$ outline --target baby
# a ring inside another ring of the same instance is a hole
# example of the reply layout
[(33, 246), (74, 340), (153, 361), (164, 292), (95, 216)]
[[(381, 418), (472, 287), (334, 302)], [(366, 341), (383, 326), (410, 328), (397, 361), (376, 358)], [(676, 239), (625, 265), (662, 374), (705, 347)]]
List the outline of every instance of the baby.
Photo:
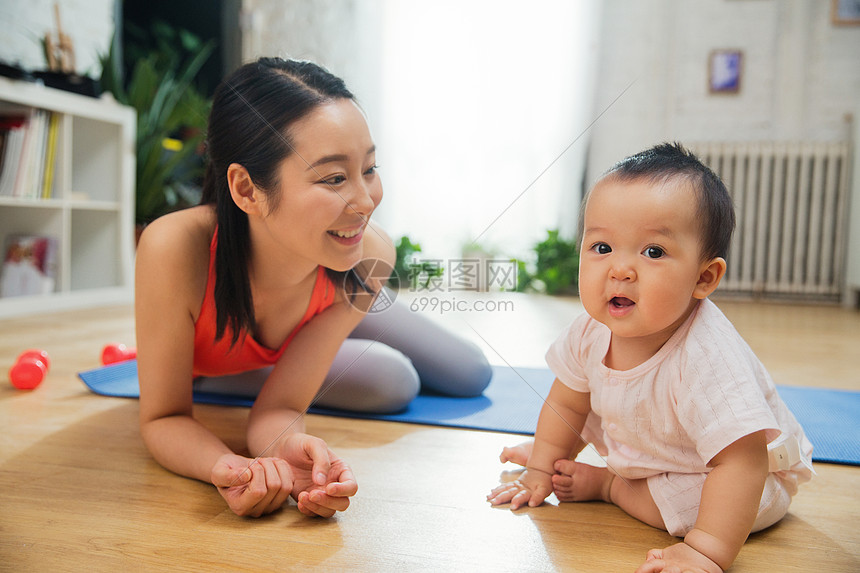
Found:
[[(662, 144), (624, 160), (606, 172), (585, 199), (581, 222), (580, 298), (586, 312), (575, 320), (549, 349), (546, 360), (556, 377), (539, 417), (534, 442), (506, 449), (500, 458), (527, 466), (517, 481), (496, 487), (487, 498), (493, 505), (538, 506), (554, 490), (561, 501), (605, 500), (644, 522), (684, 538), (681, 543), (650, 551), (637, 573), (657, 572), (670, 567), (717, 573), (731, 565), (750, 532), (766, 528), (783, 518), (799, 484), (811, 479), (811, 445), (793, 415), (779, 397), (766, 370), (720, 310), (707, 298), (717, 287), (726, 270), (725, 258), (734, 226), (733, 204), (721, 179), (679, 144)], [(571, 461), (587, 443), (592, 444), (608, 463), (605, 469)]]

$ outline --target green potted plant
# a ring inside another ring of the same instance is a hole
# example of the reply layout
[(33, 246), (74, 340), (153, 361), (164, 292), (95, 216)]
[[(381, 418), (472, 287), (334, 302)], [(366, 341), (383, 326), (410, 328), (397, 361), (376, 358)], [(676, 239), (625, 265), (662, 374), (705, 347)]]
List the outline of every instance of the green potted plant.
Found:
[(517, 291), (524, 292), (530, 290), (553, 295), (574, 295), (578, 294), (579, 251), (576, 239), (569, 241), (559, 236), (559, 230), (548, 230), (546, 239), (536, 244), (534, 248), (537, 258), (536, 263), (531, 267), (523, 261), (518, 261)]
[(127, 81), (123, 81), (121, 71), (123, 67), (115, 43), (101, 60), (103, 68), (100, 84), (120, 103), (131, 106), (137, 111), (135, 220), (139, 227), (170, 211), (195, 203), (199, 195), (190, 184), (202, 175), (203, 166), (198, 150), (204, 136), (211, 101), (194, 86), (194, 79), (214, 48), (214, 41), (204, 43), (186, 30), (178, 30), (159, 22), (152, 27), (156, 45), (143, 54), (140, 48), (130, 50), (126, 60), (132, 62)]

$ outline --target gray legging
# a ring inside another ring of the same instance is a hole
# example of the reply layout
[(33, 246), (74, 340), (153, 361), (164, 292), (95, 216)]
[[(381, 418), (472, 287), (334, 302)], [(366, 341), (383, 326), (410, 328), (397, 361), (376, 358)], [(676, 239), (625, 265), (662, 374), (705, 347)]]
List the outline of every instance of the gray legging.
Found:
[[(368, 413), (391, 413), (404, 409), (422, 389), (451, 396), (468, 397), (480, 395), (489, 383), (493, 372), (484, 354), (475, 344), (460, 337), (419, 313), (410, 311), (402, 302), (397, 301), (384, 311), (368, 314), (343, 343), (313, 404), (315, 406)], [(240, 375), (198, 379), (194, 389), (255, 397), (271, 368)]]

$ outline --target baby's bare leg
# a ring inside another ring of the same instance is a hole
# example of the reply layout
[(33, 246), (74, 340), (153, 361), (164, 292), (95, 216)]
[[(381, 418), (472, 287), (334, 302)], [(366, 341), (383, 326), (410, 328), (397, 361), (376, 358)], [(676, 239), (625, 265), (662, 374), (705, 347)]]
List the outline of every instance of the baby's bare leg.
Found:
[(558, 472), (552, 478), (554, 491), (558, 499), (565, 502), (576, 502), (600, 500), (611, 503), (611, 486), (615, 476), (603, 468), (569, 460), (558, 460), (553, 468)]
[(646, 479), (626, 480), (618, 477), (607, 469), (569, 460), (558, 460), (555, 465), (555, 469), (558, 473), (552, 477), (554, 492), (559, 500), (577, 502), (599, 500), (615, 504), (630, 515), (649, 525), (666, 530), (665, 524), (651, 495)]

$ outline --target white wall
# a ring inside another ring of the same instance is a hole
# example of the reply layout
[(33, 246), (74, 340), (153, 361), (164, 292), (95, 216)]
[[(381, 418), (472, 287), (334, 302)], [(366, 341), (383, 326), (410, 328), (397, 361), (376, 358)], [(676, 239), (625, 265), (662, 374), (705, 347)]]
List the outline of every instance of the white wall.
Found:
[[(860, 27), (835, 26), (831, 23), (830, 2), (819, 0), (637, 0), (605, 0), (602, 33), (602, 46), (596, 100), (598, 106), (610, 102), (631, 82), (635, 84), (600, 121), (593, 132), (588, 175), (589, 186), (606, 169), (625, 156), (664, 140), (845, 140), (851, 131), (845, 117), (853, 112), (860, 96)], [(707, 60), (711, 49), (736, 48), (744, 52), (742, 87), (737, 95), (710, 95), (707, 90)]]
[[(605, 0), (596, 102), (599, 107), (615, 98), (630, 82), (636, 82), (600, 121), (593, 131), (586, 182), (589, 186), (610, 166), (625, 156), (665, 140), (797, 140), (840, 141), (853, 138), (857, 149), (860, 115), (860, 26), (835, 26), (831, 19), (831, 2), (820, 0), (638, 0)], [(707, 59), (711, 49), (736, 48), (744, 51), (742, 85), (738, 95), (710, 95), (707, 88)], [(849, 220), (846, 303), (855, 304), (860, 282), (860, 155), (855, 151), (852, 208)]]
[(375, 94), (381, 81), (378, 74), (379, 66), (373, 64), (381, 58), (381, 44), (369, 40), (380, 35), (381, 0), (241, 0), (240, 23), (242, 30), (242, 63), (249, 62), (263, 56), (276, 56), (314, 61), (324, 66), (343, 79), (368, 113), (372, 127), (378, 116), (376, 99), (369, 94)]
[(0, 60), (30, 70), (43, 70), (47, 68), (41, 41), (49, 31), (56, 39), (56, 29), (54, 5), (59, 3), (61, 21), (64, 33), (71, 37), (74, 44), (77, 73), (93, 77), (101, 77), (99, 54), (107, 54), (114, 31), (114, 0), (16, 0), (0, 0), (0, 20), (4, 25), (0, 47)]

